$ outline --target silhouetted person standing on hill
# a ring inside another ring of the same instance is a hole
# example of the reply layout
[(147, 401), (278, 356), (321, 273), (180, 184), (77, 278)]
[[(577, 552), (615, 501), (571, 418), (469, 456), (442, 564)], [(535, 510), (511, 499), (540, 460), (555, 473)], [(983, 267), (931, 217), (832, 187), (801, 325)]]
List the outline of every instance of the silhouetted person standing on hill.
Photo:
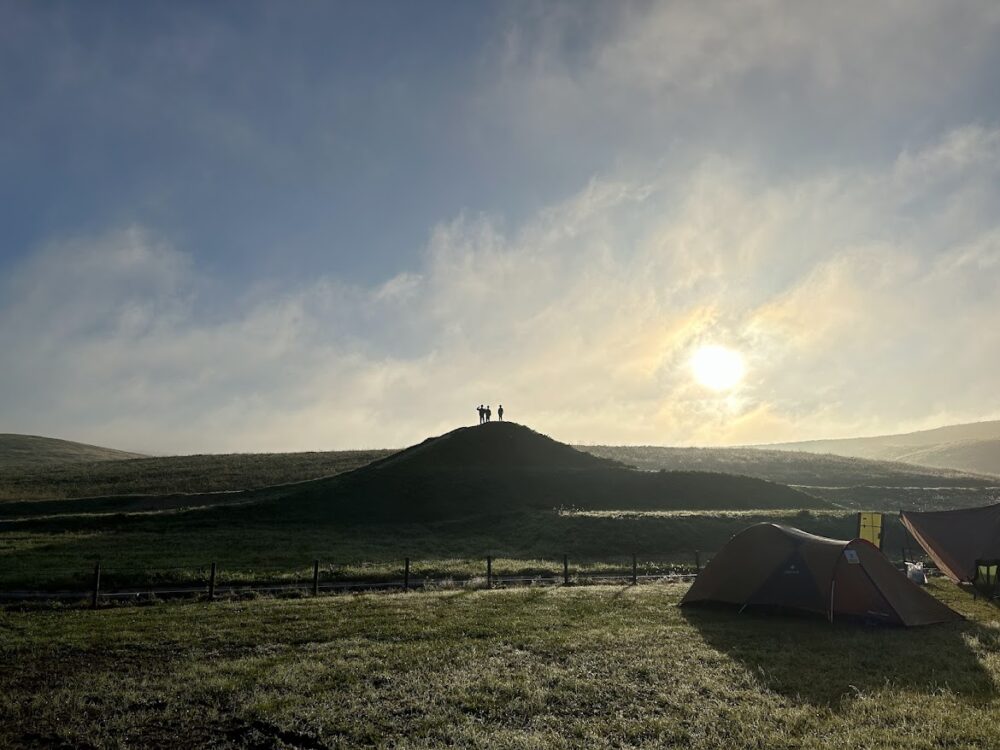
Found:
[(502, 404), (501, 404), (499, 405), (498, 406), (498, 421), (502, 421), (503, 419), (504, 410)]
[(477, 409), (479, 417), (479, 423), (482, 424), (484, 423), (486, 416), (485, 418), (486, 411), (482, 403)]
[(488, 404), (485, 411), (486, 418), (486, 422), (489, 422), (491, 418), (491, 410)]

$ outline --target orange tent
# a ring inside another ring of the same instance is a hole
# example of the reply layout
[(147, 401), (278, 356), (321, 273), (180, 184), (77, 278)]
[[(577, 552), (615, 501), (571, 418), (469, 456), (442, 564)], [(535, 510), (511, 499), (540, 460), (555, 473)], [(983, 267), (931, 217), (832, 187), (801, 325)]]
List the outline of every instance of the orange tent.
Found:
[(745, 607), (766, 607), (802, 611), (821, 615), (831, 620), (845, 618), (907, 626), (923, 625), (962, 619), (960, 615), (917, 586), (900, 573), (876, 547), (864, 540), (843, 541), (816, 536), (791, 527), (762, 523), (750, 527), (734, 536), (701, 572), (681, 602), (681, 606), (702, 603), (721, 603)]

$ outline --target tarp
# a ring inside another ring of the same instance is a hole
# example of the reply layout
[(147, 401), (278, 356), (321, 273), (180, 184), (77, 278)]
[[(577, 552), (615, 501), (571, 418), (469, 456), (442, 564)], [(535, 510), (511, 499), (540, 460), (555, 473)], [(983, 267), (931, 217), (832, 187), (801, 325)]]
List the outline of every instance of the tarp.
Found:
[(791, 527), (762, 523), (749, 527), (733, 537), (701, 572), (681, 602), (681, 606), (702, 603), (722, 603), (745, 607), (769, 607), (816, 613), (833, 621), (837, 618), (855, 619), (907, 626), (923, 625), (958, 620), (961, 616), (910, 581), (892, 565), (876, 547), (864, 540), (845, 541), (816, 536)]
[(942, 572), (955, 582), (971, 582), (975, 575), (976, 560), (981, 559), (991, 560), (1000, 559), (1000, 503), (983, 507), (929, 512), (900, 511), (901, 521)]

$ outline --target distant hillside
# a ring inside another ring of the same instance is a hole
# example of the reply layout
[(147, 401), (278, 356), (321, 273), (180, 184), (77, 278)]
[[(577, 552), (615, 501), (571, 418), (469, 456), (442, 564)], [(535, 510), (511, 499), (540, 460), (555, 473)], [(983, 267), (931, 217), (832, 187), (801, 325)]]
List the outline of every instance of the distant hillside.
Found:
[(989, 473), (1000, 475), (1000, 439), (988, 439), (948, 443), (919, 448), (899, 456), (897, 460), (926, 466), (954, 468), (972, 472)]
[(646, 470), (694, 470), (740, 474), (785, 484), (820, 487), (880, 486), (887, 487), (979, 487), (997, 484), (993, 478), (946, 469), (925, 468), (903, 463), (824, 454), (747, 448), (686, 448), (643, 446), (577, 446), (581, 450)]
[(49, 466), (69, 463), (124, 460), (142, 457), (142, 454), (133, 453), (107, 448), (47, 437), (15, 434), (0, 434), (0, 467), (19, 466)]
[(284, 511), (326, 516), (392, 519), (437, 519), (560, 507), (600, 509), (699, 509), (830, 508), (826, 502), (783, 485), (754, 478), (707, 472), (641, 472), (580, 451), (513, 423), (492, 423), (483, 426), (460, 428), (333, 479), (307, 483), (274, 502)]
[(775, 444), (751, 447), (757, 448), (832, 454), (872, 459), (898, 461), (935, 467), (987, 474), (1000, 475), (1000, 421), (988, 421), (942, 427), (930, 430), (894, 435)]
[(392, 450), (353, 450), (343, 451), (255, 454), (229, 454), (153, 457), (119, 461), (49, 464), (22, 464), (6, 466), (0, 477), (0, 502), (136, 495), (162, 495), (241, 491), (327, 477), (358, 468), (372, 461), (393, 454)]

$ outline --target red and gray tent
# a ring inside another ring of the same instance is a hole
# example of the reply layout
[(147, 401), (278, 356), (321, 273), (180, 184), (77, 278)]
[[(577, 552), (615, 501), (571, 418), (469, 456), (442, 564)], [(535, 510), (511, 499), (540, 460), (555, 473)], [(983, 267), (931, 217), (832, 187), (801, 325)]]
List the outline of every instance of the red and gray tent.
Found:
[(701, 572), (681, 602), (681, 606), (703, 603), (719, 603), (745, 607), (763, 607), (797, 610), (821, 615), (832, 621), (837, 618), (866, 620), (905, 626), (921, 625), (959, 620), (961, 616), (910, 581), (871, 543), (860, 539), (849, 541), (819, 537), (791, 527), (762, 523), (750, 527), (734, 536)]
[(1000, 560), (1000, 503), (989, 506), (956, 510), (919, 512), (900, 511), (901, 521), (914, 538), (934, 561), (940, 570), (954, 582), (970, 582), (975, 578), (977, 560)]

